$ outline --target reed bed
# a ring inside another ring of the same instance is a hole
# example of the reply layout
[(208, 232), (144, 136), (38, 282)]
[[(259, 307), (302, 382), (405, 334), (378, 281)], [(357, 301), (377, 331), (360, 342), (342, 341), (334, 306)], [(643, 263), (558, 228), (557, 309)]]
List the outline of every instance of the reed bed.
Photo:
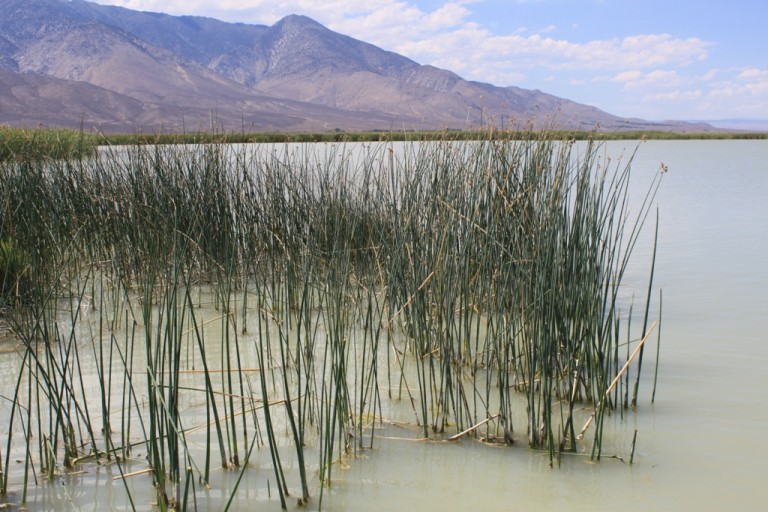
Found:
[(97, 146), (97, 136), (93, 134), (82, 131), (66, 129), (54, 129), (40, 128), (34, 129), (12, 128), (0, 125), (0, 161), (23, 161), (61, 159), (75, 159), (85, 156), (93, 155)]
[[(530, 132), (523, 130), (513, 132), (508, 129), (490, 131), (486, 128), (471, 130), (446, 129), (442, 130), (367, 131), (363, 132), (328, 131), (324, 132), (256, 132), (234, 131), (224, 132), (210, 131), (177, 133), (167, 132), (120, 134), (101, 133), (96, 137), (89, 138), (106, 145), (208, 144), (273, 143), (334, 142), (341, 143), (360, 142), (437, 141), (475, 141), (496, 138), (500, 140), (523, 140), (528, 138)], [(601, 141), (620, 140), (723, 140), (742, 139), (751, 140), (768, 138), (768, 133), (756, 131), (694, 132), (682, 132), (639, 130), (617, 130), (605, 131), (585, 130), (549, 131), (548, 137), (580, 141), (593, 140)]]
[[(572, 142), (542, 131), (468, 142), (438, 141), (392, 144), (260, 147), (215, 145), (105, 147), (95, 156), (49, 161), (8, 161), (0, 164), (0, 238), (5, 256), (4, 313), (22, 344), (15, 389), (3, 389), (8, 435), (0, 450), (0, 494), (20, 487), (23, 501), (31, 483), (92, 464), (112, 463), (123, 477), (127, 499), (136, 507), (128, 481), (137, 474), (150, 475), (160, 510), (196, 508), (198, 495), (211, 485), (213, 472), (226, 468), (235, 480), (226, 508), (257, 458), (267, 460), (273, 474), (262, 477), (285, 509), (289, 497), (321, 507), (324, 488), (332, 484), (334, 464), (375, 446), (376, 425), (390, 418), (392, 402), (406, 402), (409, 420), (424, 438), (456, 440), (467, 436), (489, 444), (520, 444), (547, 454), (551, 465), (583, 446), (592, 458), (601, 458), (603, 430), (612, 411), (637, 404), (625, 370), (643, 359), (640, 341), (651, 330), (646, 319), (642, 335), (633, 339), (623, 321), (621, 281), (662, 176), (654, 176), (640, 208), (629, 208), (630, 160), (610, 166), (593, 141), (576, 153)], [(25, 460), (23, 470), (11, 470), (10, 458)], [(296, 477), (286, 475), (285, 464), (298, 469)], [(640, 357), (623, 356), (633, 346)]]

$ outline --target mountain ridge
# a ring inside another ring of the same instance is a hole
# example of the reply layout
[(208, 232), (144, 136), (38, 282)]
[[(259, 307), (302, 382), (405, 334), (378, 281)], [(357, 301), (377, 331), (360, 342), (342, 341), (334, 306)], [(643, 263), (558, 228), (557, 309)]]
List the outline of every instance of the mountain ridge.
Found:
[(450, 71), (418, 63), (406, 57), (336, 32), (303, 15), (288, 15), (271, 26), (224, 22), (211, 18), (143, 12), (79, 0), (6, 0), (5, 15), (0, 21), (0, 122), (9, 124), (38, 123), (60, 126), (81, 126), (109, 131), (132, 129), (209, 129), (269, 131), (445, 129), (528, 123), (532, 120), (565, 129), (650, 129), (707, 130), (707, 125), (674, 123), (660, 125), (636, 119), (623, 119), (593, 107), (536, 91), (469, 81)]

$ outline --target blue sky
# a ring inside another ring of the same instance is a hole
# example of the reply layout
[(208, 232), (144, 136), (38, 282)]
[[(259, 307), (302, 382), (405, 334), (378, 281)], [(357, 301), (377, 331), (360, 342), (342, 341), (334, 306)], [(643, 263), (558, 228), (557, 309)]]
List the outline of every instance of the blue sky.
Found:
[(334, 30), (401, 54), (421, 63), (448, 69), (468, 79), (538, 90), (597, 107), (616, 115), (649, 119), (707, 120), (737, 118), (768, 119), (768, 2), (757, 0), (704, 1), (698, 0), (225, 0), (95, 0), (100, 3), (148, 11), (208, 16), (224, 20), (270, 25), (287, 14), (304, 14)]

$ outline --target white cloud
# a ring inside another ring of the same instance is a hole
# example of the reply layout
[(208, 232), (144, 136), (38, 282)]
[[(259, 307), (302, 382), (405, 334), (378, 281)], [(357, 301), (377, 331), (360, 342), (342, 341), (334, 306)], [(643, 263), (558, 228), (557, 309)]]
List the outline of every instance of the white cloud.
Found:
[(768, 117), (768, 70), (756, 68), (741, 68), (739, 69), (710, 69), (697, 74), (684, 75), (676, 71), (641, 73), (636, 71), (624, 72), (608, 77), (601, 77), (602, 82), (611, 82), (623, 83), (626, 94), (625, 101), (632, 106), (626, 110), (642, 117), (702, 119), (710, 119), (740, 117)]
[(629, 71), (624, 71), (610, 77), (597, 77), (594, 81), (606, 81), (616, 83), (623, 83), (624, 90), (655, 88), (664, 88), (677, 87), (687, 81), (677, 71), (671, 70), (654, 70), (646, 73), (638, 70), (633, 70)]
[(768, 100), (768, 80), (758, 82), (752, 82), (745, 84), (738, 84), (731, 82), (726, 82), (718, 85), (710, 90), (709, 96), (713, 98), (746, 97), (764, 97)]
[[(632, 36), (622, 39), (602, 40), (580, 43), (533, 34), (527, 37), (517, 34), (496, 36), (481, 27), (471, 23), (466, 23), (460, 27), (422, 38), (411, 37), (397, 44), (393, 49), (421, 62), (439, 63), (442, 56), (448, 54), (455, 56), (466, 62), (487, 62), (486, 66), (478, 69), (485, 71), (507, 64), (518, 71), (529, 69), (568, 70), (575, 71), (603, 69), (632, 71), (665, 66), (683, 66), (705, 58), (710, 44), (697, 38), (677, 39), (665, 34), (655, 35)], [(466, 70), (460, 68), (453, 70), (461, 74)]]
[(643, 75), (642, 71), (636, 70), (630, 71), (623, 71), (612, 77), (600, 77), (596, 78), (596, 81), (601, 81), (605, 80), (613, 82), (631, 82), (636, 81), (642, 79)]
[(754, 96), (763, 96), (768, 97), (768, 80), (757, 83), (751, 83), (745, 86), (747, 91)]
[(655, 102), (662, 101), (672, 102), (696, 100), (704, 96), (704, 92), (700, 89), (690, 90), (686, 91), (682, 90), (675, 90), (673, 91), (655, 94), (650, 94), (643, 96), (643, 100)]
[(768, 80), (768, 69), (749, 68), (740, 72), (736, 77), (743, 80)]
[(564, 55), (567, 59), (561, 66), (567, 68), (586, 66), (592, 69), (620, 69), (629, 70), (673, 65), (682, 66), (706, 59), (711, 44), (698, 38), (679, 39), (666, 34), (646, 34), (628, 36), (621, 39), (597, 40), (582, 44), (566, 42), (562, 42), (562, 46), (565, 50)]
[[(467, 23), (466, 19), (470, 13), (464, 6), (456, 2), (448, 3), (432, 12), (425, 12), (405, 2), (395, 1), (379, 1), (365, 10), (360, 9), (357, 14), (340, 17), (335, 14), (331, 20), (323, 22), (331, 29), (383, 47), (390, 50), (396, 50), (400, 42), (413, 40), (416, 36), (427, 37), (460, 27)], [(354, 2), (358, 5), (367, 5), (364, 3)]]
[(748, 68), (738, 71), (733, 71), (731, 80), (714, 83), (708, 95), (713, 98), (732, 98), (737, 97), (750, 98), (753, 102), (755, 98), (762, 98), (768, 101), (768, 69)]
[(720, 72), (720, 70), (716, 69), (711, 69), (699, 78), (703, 82), (707, 82), (711, 81), (717, 77), (717, 76)]

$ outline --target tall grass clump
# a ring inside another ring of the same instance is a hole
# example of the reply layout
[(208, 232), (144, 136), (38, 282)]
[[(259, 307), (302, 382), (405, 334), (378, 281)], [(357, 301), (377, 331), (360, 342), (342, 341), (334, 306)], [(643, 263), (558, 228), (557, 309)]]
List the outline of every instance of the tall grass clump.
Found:
[[(593, 141), (577, 147), (546, 132), (517, 132), (482, 140), (357, 144), (246, 146), (216, 144), (111, 146), (88, 158), (0, 162), (0, 254), (4, 274), (3, 297), (24, 297), (5, 301), (4, 313), (21, 345), (15, 389), (3, 390), (8, 434), (1, 453), (0, 494), (20, 485), (24, 500), (33, 480), (108, 461), (117, 467), (129, 506), (137, 506), (134, 478), (151, 478), (154, 499), (162, 510), (195, 507), (203, 492), (229, 473), (235, 483), (226, 499), (229, 507), (245, 478), (286, 507), (291, 496), (303, 505), (317, 495), (319, 508), (337, 463), (375, 446), (376, 429), (391, 419), (412, 424), (419, 437), (456, 440), (467, 435), (487, 443), (527, 445), (548, 455), (550, 463), (579, 448), (598, 459), (610, 411), (636, 405), (627, 395), (630, 344), (642, 360), (641, 344), (630, 333), (622, 281), (661, 176), (655, 175), (642, 202), (629, 202), (630, 160), (611, 165)], [(10, 458), (24, 461), (23, 469), (9, 470)], [(249, 469), (258, 464), (269, 465), (269, 474)], [(642, 338), (651, 330), (645, 317)]]
[(24, 161), (75, 159), (86, 156), (92, 156), (95, 152), (97, 137), (93, 134), (86, 133), (82, 131), (67, 129), (51, 129), (41, 128), (33, 129), (13, 128), (0, 126), (0, 161)]

